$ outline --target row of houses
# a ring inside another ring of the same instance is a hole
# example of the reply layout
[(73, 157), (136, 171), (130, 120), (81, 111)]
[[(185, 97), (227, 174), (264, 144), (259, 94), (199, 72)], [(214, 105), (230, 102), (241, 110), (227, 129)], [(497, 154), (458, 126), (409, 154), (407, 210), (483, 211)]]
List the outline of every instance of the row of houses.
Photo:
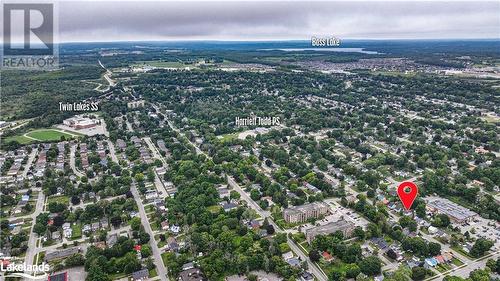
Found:
[(19, 175), (22, 164), (22, 163), (27, 156), (27, 151), (24, 149), (18, 149), (14, 151), (2, 152), (0, 154), (0, 168), (3, 168), (3, 166), (7, 161), (8, 159), (12, 159), (13, 162), (6, 174), (6, 176), (11, 177), (15, 177)]
[(65, 146), (66, 142), (59, 142), (57, 145), (58, 153), (55, 166), (56, 170), (60, 171), (64, 171), (65, 155)]
[(130, 140), (133, 142), (135, 147), (139, 150), (140, 156), (142, 161), (148, 164), (154, 163), (153, 162), (149, 150), (142, 145), (142, 140), (136, 136), (132, 136)]
[(88, 151), (87, 144), (85, 143), (81, 143), (80, 146), (80, 154), (81, 164), (83, 169), (86, 170), (89, 168)]

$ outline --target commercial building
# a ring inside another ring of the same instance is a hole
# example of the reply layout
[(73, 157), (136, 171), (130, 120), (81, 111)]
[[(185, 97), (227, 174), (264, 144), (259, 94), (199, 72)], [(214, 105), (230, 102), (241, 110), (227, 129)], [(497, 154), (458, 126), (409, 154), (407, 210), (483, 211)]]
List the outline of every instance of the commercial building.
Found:
[(450, 219), (452, 221), (456, 223), (464, 223), (474, 219), (478, 214), (468, 209), (446, 199), (442, 198), (437, 198), (439, 199), (432, 200), (427, 203), (427, 209), (434, 213), (438, 213), (447, 215)]
[(288, 208), (283, 211), (283, 216), (285, 221), (289, 223), (297, 223), (304, 222), (312, 218), (317, 218), (326, 214), (330, 211), (329, 207), (326, 203), (322, 202), (314, 202), (307, 204)]
[(350, 237), (355, 229), (355, 225), (351, 222), (342, 219), (335, 222), (331, 222), (327, 224), (319, 226), (306, 230), (306, 237), (308, 242), (311, 243), (317, 235), (326, 235), (335, 233), (339, 231), (346, 237)]

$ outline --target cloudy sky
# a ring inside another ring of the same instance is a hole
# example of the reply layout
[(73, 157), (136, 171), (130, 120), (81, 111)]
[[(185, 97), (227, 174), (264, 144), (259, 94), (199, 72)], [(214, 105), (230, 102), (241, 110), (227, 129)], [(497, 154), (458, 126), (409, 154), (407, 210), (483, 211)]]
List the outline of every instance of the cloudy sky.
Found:
[(151, 2), (137, 1), (110, 1), (106, 2), (86, 1), (68, 1), (59, 3), (59, 42), (82, 41), (151, 40), (267, 40), (300, 39), (308, 40), (312, 36), (334, 36), (344, 39), (386, 39), (461, 38), (500, 38), (500, 1), (495, 1), (455, 1), (451, 2), (419, 1), (276, 1), (269, 2), (257, 1), (232, 1), (216, 2), (212, 1), (192, 2), (155, 1)]

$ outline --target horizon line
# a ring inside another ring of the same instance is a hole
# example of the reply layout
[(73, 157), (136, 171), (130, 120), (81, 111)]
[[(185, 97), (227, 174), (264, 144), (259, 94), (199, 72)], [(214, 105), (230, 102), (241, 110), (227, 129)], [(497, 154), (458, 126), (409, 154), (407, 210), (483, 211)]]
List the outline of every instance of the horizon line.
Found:
[[(95, 43), (164, 43), (187, 42), (202, 42), (227, 43), (264, 42), (310, 42), (310, 39), (145, 39), (143, 40), (120, 40), (98, 41), (65, 41), (54, 43), (54, 45), (61, 44)], [(346, 41), (500, 41), (500, 37), (498, 38), (353, 38), (341, 39), (341, 42)], [(13, 44), (21, 44), (21, 42), (13, 42)], [(0, 42), (0, 45), (3, 46), (3, 42)], [(341, 48), (341, 46), (335, 47), (332, 48)], [(316, 47), (320, 49), (325, 47)]]

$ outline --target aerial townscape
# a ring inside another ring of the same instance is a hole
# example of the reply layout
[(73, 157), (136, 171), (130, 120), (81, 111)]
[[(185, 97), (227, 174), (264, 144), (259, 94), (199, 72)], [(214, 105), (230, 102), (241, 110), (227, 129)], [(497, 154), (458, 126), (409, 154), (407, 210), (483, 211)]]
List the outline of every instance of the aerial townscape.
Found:
[[(404, 41), (392, 40), (344, 40), (337, 49), (312, 48), (308, 40), (271, 42), (265, 41), (121, 42), (60, 44), (60, 69), (47, 71), (6, 70), (2, 72), (0, 132), (0, 264), (49, 265), (49, 272), (23, 272), (38, 280), (80, 280), (91, 281), (132, 280), (177, 280), (181, 281), (226, 280), (408, 281), (412, 280), (477, 281), (500, 280), (500, 40), (488, 40)], [(403, 181), (416, 183), (419, 192), (409, 210), (404, 207), (396, 190)], [(5, 280), (35, 280), (28, 277), (5, 277)]]

